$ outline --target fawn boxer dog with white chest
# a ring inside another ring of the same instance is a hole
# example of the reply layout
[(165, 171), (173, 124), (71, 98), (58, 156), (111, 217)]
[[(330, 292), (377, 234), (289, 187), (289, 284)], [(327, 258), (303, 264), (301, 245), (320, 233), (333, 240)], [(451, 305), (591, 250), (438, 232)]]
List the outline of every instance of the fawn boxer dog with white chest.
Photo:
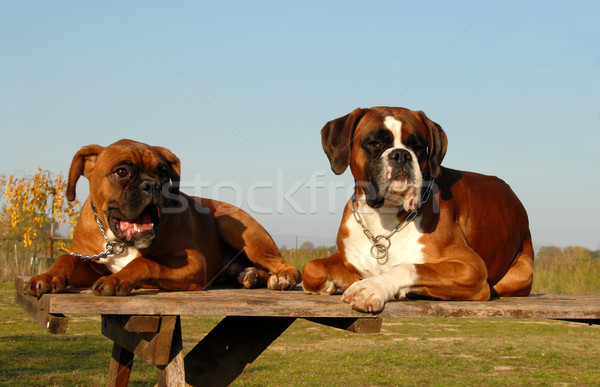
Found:
[(358, 311), (381, 312), (386, 302), (396, 298), (424, 297), (445, 300), (487, 300), (492, 296), (527, 296), (531, 291), (534, 254), (526, 211), (517, 197), (506, 183), (495, 177), (455, 170), (440, 166), (447, 149), (447, 138), (442, 128), (420, 111), (388, 107), (376, 107), (368, 109), (359, 108), (347, 115), (327, 123), (321, 132), (323, 148), (335, 173), (342, 174), (349, 165), (355, 180), (355, 193), (346, 205), (337, 238), (338, 251), (330, 257), (309, 261), (303, 269), (302, 277), (304, 290), (311, 293), (332, 293), (339, 290), (344, 291), (342, 299)]
[(90, 287), (96, 295), (128, 295), (135, 287), (146, 286), (172, 290), (200, 290), (222, 278), (229, 277), (240, 282), (245, 287), (264, 285), (271, 289), (291, 290), (301, 278), (298, 269), (282, 258), (276, 245), (264, 228), (248, 214), (237, 207), (215, 200), (189, 196), (179, 191), (180, 160), (167, 149), (130, 140), (121, 140), (108, 146), (91, 145), (81, 148), (73, 158), (68, 179), (67, 198), (74, 201), (76, 184), (81, 174), (89, 180), (90, 193), (82, 208), (71, 247), (72, 252), (59, 257), (46, 273), (34, 276), (25, 285), (24, 292), (34, 295), (60, 291), (67, 286)]

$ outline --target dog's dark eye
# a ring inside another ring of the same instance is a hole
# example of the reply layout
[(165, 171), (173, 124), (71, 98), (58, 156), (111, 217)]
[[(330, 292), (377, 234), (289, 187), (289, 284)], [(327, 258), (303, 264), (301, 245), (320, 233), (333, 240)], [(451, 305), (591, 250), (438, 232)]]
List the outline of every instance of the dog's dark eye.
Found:
[(377, 141), (371, 141), (366, 144), (366, 145), (368, 148), (375, 149), (379, 148), (382, 145)]
[(169, 179), (170, 176), (169, 171), (168, 169), (163, 167), (164, 168), (160, 168), (158, 171), (159, 176), (163, 179)]
[(123, 178), (127, 177), (129, 173), (128, 172), (126, 168), (117, 168), (113, 173), (116, 178)]

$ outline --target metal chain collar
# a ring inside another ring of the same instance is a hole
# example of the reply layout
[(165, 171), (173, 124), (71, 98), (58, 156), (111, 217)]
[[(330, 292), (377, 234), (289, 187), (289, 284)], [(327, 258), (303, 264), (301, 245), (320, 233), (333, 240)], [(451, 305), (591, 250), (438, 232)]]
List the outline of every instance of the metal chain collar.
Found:
[(430, 196), (433, 185), (433, 178), (424, 191), (421, 196), (421, 202), (417, 208), (409, 213), (391, 232), (386, 235), (380, 235), (374, 236), (372, 232), (365, 226), (354, 204), (357, 202), (356, 193), (353, 194), (351, 206), (355, 220), (361, 227), (366, 237), (368, 238), (372, 245), (370, 252), (373, 258), (377, 259), (378, 261), (387, 259), (389, 249), (391, 245), (391, 237), (396, 233), (405, 227), (418, 215), (418, 211), (422, 205), (426, 203)]
[(125, 243), (116, 241), (108, 241), (104, 228), (98, 217), (97, 212), (95, 205), (91, 203), (96, 222), (101, 232), (103, 237), (107, 243), (104, 251), (97, 254), (88, 256), (72, 252), (69, 253), (69, 255), (86, 260), (97, 260), (101, 258), (105, 258), (110, 255), (118, 255), (122, 254), (125, 250)]

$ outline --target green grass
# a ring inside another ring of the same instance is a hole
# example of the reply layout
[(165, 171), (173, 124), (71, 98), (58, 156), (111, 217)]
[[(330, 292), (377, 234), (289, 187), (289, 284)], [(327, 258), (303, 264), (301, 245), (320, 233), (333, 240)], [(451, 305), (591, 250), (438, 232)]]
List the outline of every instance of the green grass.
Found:
[(303, 321), (298, 322), (287, 332), (236, 381), (236, 385), (263, 385), (267, 381), (284, 384), (287, 377), (295, 385), (317, 385), (322, 384), (339, 386), (358, 385), (467, 385), (545, 384), (570, 383), (579, 385), (594, 384), (600, 379), (600, 357), (594, 349), (600, 336), (600, 329), (566, 323), (541, 321), (450, 319), (386, 319), (380, 334), (359, 335), (322, 327)]
[[(334, 386), (439, 385), (558, 385), (595, 385), (600, 378), (600, 355), (597, 350), (600, 339), (600, 327), (574, 323), (532, 320), (454, 319), (385, 319), (380, 334), (354, 334), (299, 319), (279, 338), (234, 382), (234, 386), (303, 386), (326, 385)], [(39, 386), (105, 386), (112, 344), (100, 334), (100, 317), (85, 315), (70, 316), (69, 327), (65, 335), (50, 335), (29, 318), (13, 301), (14, 291), (3, 284), (0, 288), (0, 313), (3, 323), (0, 327), (0, 385)], [(188, 351), (218, 322), (219, 318), (196, 318), (182, 316), (184, 351)], [(156, 381), (154, 368), (138, 358), (133, 368), (130, 386), (153, 386)]]
[(534, 264), (534, 283), (532, 291), (536, 293), (577, 294), (600, 294), (600, 258), (598, 258), (598, 251), (592, 251), (578, 247), (569, 247), (562, 249), (550, 246), (541, 248), (536, 257)]

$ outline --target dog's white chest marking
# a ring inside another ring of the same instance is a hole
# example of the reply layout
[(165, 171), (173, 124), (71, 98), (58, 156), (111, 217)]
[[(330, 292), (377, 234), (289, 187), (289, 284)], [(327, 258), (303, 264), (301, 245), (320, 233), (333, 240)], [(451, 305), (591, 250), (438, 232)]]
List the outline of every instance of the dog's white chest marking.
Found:
[[(139, 251), (135, 247), (127, 246), (122, 254), (114, 255), (110, 255), (104, 258), (100, 258), (98, 262), (105, 265), (112, 273), (116, 273), (123, 269), (124, 267), (140, 255)], [(107, 232), (107, 237), (109, 241), (116, 241), (117, 239), (110, 228)]]
[[(423, 233), (418, 226), (420, 219), (420, 215), (403, 228), (391, 236), (387, 258), (378, 260), (371, 255), (371, 249), (373, 245), (364, 233), (363, 229), (353, 217), (348, 217), (346, 223), (350, 234), (343, 241), (344, 251), (347, 261), (355, 267), (363, 278), (379, 275), (389, 271), (393, 267), (404, 264), (412, 265), (424, 262), (423, 247), (419, 240)], [(374, 236), (383, 235), (389, 235), (399, 223), (395, 210), (389, 208), (373, 209), (367, 206), (363, 201), (359, 200), (359, 210), (363, 223)]]
[(116, 273), (121, 270), (134, 259), (140, 255), (137, 249), (133, 247), (126, 247), (126, 250), (122, 253), (118, 255), (110, 255), (104, 258), (100, 258), (97, 262), (104, 264), (112, 273)]

